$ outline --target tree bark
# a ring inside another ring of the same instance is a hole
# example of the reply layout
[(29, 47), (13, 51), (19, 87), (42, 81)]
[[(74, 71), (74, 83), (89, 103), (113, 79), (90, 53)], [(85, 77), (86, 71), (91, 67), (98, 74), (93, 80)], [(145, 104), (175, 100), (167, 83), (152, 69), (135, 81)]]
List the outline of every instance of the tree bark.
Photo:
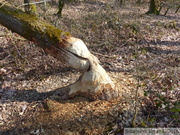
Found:
[(25, 12), (30, 13), (36, 13), (36, 5), (34, 4), (29, 4), (33, 1), (31, 0), (24, 0), (24, 4), (25, 4), (24, 8)]
[(62, 15), (62, 11), (65, 4), (65, 0), (59, 0), (58, 9), (57, 15), (61, 17)]
[(61, 61), (67, 63), (72, 67), (76, 69), (81, 70), (83, 73), (77, 81), (73, 84), (60, 91), (60, 95), (65, 99), (70, 97), (79, 96), (84, 96), (89, 98), (93, 100), (100, 99), (104, 100), (108, 100), (112, 98), (120, 96), (120, 94), (116, 88), (108, 75), (101, 65), (100, 65), (98, 60), (95, 56), (91, 54), (82, 40), (73, 37), (68, 33), (58, 29), (55, 27), (41, 20), (37, 17), (31, 14), (26, 13), (21, 10), (13, 8), (8, 5), (4, 5), (0, 2), (0, 23), (6, 27), (13, 32), (17, 33), (23, 37), (33, 42), (38, 46), (42, 48), (49, 54)]
[(137, 4), (141, 4), (142, 2), (142, 0), (137, 0), (136, 2)]
[(145, 13), (150, 14), (154, 14), (159, 15), (160, 14), (161, 4), (161, 0), (150, 0), (150, 2), (149, 11)]
[(116, 0), (116, 3), (121, 7), (125, 6), (125, 0)]

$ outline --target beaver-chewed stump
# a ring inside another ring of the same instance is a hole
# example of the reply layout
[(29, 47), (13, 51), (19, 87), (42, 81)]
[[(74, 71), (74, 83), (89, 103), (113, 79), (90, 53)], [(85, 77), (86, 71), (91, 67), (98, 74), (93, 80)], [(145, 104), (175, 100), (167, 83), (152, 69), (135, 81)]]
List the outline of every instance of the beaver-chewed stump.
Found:
[(98, 60), (95, 56), (91, 54), (82, 40), (73, 37), (68, 33), (58, 29), (55, 27), (41, 20), (34, 15), (26, 13), (19, 9), (14, 8), (9, 6), (9, 4), (0, 3), (0, 23), (12, 31), (17, 33), (27, 39), (33, 42), (38, 46), (42, 48), (46, 52), (57, 59), (61, 61), (70, 65), (70, 66), (83, 72), (82, 76), (73, 84), (68, 87), (68, 89), (60, 91), (64, 98), (72, 97), (78, 95), (84, 96), (94, 100), (97, 99), (107, 100), (119, 96), (119, 92), (118, 92), (110, 78), (107, 74), (105, 70), (100, 65)]
[[(78, 81), (73, 84), (69, 87), (68, 97), (81, 96), (88, 98), (92, 100), (100, 99), (101, 100), (108, 100), (119, 96), (120, 94), (114, 85), (114, 84), (110, 79), (108, 75), (104, 71), (100, 72), (94, 71), (92, 70), (85, 73), (80, 77)], [(105, 70), (102, 68), (101, 66), (102, 70)], [(105, 73), (102, 73), (103, 72)], [(104, 77), (106, 78), (103, 78)]]
[(67, 63), (72, 67), (76, 69), (81, 70), (83, 73), (75, 83), (67, 87), (60, 92), (63, 99), (71, 98), (75, 96), (81, 96), (86, 97), (92, 100), (100, 99), (101, 100), (107, 100), (120, 96), (120, 94), (118, 90), (109, 76), (102, 66), (99, 63), (98, 59), (92, 54), (91, 54), (82, 40), (70, 36), (66, 36), (63, 43), (65, 47), (62, 49), (64, 49), (66, 53), (59, 53), (59, 55), (63, 54), (63, 56), (66, 62)]
[(100, 99), (101, 100), (108, 100), (119, 96), (120, 93), (119, 93), (114, 84), (111, 80), (110, 78), (102, 67), (99, 64), (95, 66), (90, 70), (86, 72), (73, 84), (69, 86), (69, 91), (67, 95), (69, 96), (67, 97), (72, 97), (77, 95), (78, 96), (83, 96), (88, 98), (92, 100)]

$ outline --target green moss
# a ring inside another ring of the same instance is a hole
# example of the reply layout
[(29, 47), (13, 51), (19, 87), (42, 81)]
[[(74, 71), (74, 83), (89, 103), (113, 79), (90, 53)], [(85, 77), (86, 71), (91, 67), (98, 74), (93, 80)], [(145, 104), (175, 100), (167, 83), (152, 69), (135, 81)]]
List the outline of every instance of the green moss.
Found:
[(12, 15), (12, 16), (27, 22), (38, 20), (38, 19), (35, 15), (29, 14), (26, 13), (19, 9), (13, 8), (6, 5), (2, 5), (0, 2), (0, 12), (2, 12), (8, 15)]
[(58, 29), (52, 25), (49, 24), (44, 21), (43, 21), (39, 19), (34, 15), (23, 13), (18, 13), (13, 16), (15, 16), (19, 19), (20, 19), (25, 23), (31, 26), (31, 28), (32, 28), (36, 31), (37, 31), (42, 35), (46, 35), (50, 38), (49, 39), (54, 41), (55, 42), (60, 42), (62, 41), (61, 37), (64, 35), (70, 35), (70, 33), (65, 32), (59, 29)]
[(31, 10), (34, 14), (36, 11), (36, 6), (35, 5), (31, 5)]
[(54, 41), (55, 42), (61, 42), (62, 40), (62, 36), (69, 35), (70, 35), (70, 33), (62, 31), (63, 30), (58, 29), (52, 25), (49, 24), (41, 21), (40, 24), (41, 27), (40, 28), (42, 27), (43, 28), (45, 29), (41, 30), (42, 34), (41, 32), (42, 35), (46, 35), (50, 38), (49, 39)]
[(36, 5), (32, 4), (34, 5), (27, 5), (29, 6), (29, 10), (28, 13), (34, 13), (35, 15), (36, 11)]

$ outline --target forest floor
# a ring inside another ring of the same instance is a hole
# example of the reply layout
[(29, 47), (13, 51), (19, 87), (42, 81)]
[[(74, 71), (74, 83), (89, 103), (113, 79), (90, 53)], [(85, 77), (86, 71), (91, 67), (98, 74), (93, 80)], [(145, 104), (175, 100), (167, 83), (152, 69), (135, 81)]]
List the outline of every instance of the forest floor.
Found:
[[(41, 49), (36, 47), (34, 43), (30, 42), (0, 25), (0, 124), (0, 134), (7, 135), (102, 135), (118, 135), (122, 134), (125, 127), (180, 127), (180, 11), (175, 14), (175, 9), (170, 9), (166, 16), (160, 15), (157, 16), (145, 14), (148, 9), (148, 3), (138, 5), (134, 3), (128, 3), (124, 7), (120, 7), (113, 1), (97, 0), (95, 1), (88, 1), (74, 2), (66, 4), (61, 19), (53, 14), (57, 12), (57, 6), (48, 7), (45, 12), (42, 6), (38, 8), (37, 16), (38, 16), (59, 28), (70, 33), (74, 36), (83, 40), (93, 54), (97, 56), (102, 65), (117, 84), (124, 86), (123, 91), (123, 97), (109, 101), (91, 101), (82, 97), (78, 97), (68, 100), (60, 100), (58, 96), (55, 92), (58, 88), (64, 87), (76, 81), (81, 73), (60, 62), (48, 55)], [(134, 96), (138, 90), (138, 97)], [(165, 9), (161, 11), (164, 13)]]

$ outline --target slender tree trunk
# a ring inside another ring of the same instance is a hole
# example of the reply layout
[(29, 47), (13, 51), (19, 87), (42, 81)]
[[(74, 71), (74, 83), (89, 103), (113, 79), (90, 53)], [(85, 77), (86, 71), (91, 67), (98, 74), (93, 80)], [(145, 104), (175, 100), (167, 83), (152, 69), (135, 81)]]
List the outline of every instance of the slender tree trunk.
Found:
[(62, 11), (65, 4), (65, 1), (64, 3), (65, 0), (59, 0), (58, 10), (57, 15), (61, 17), (62, 15)]
[(61, 98), (66, 98), (73, 97), (77, 95), (85, 96), (93, 100), (97, 99), (108, 100), (112, 98), (120, 96), (120, 94), (114, 85), (111, 79), (103, 68), (99, 63), (98, 59), (93, 55), (89, 51), (83, 41), (79, 39), (73, 37), (68, 33), (58, 29), (55, 27), (41, 20), (32, 14), (26, 14), (21, 10), (9, 7), (0, 3), (0, 23), (6, 27), (13, 32), (15, 32), (27, 39), (33, 42), (38, 46), (44, 49), (47, 53), (51, 55), (57, 59), (68, 64), (72, 67), (76, 69), (81, 70), (83, 73), (79, 79), (73, 84), (60, 91)]
[(46, 10), (47, 6), (47, 2), (48, 1), (44, 0), (44, 7)]
[(122, 7), (125, 5), (125, 0), (119, 0), (119, 4), (121, 8)]
[(161, 4), (161, 0), (150, 0), (149, 12), (148, 10), (147, 14), (154, 14), (159, 15), (160, 14)]
[(34, 4), (29, 4), (34, 1), (30, 0), (24, 0), (24, 4), (25, 4), (24, 8), (25, 12), (30, 13), (36, 13), (36, 5)]
[(180, 7), (180, 5), (179, 5), (176, 10), (175, 13), (177, 13), (179, 11)]
[(137, 4), (141, 4), (142, 2), (142, 0), (137, 0), (136, 2)]

